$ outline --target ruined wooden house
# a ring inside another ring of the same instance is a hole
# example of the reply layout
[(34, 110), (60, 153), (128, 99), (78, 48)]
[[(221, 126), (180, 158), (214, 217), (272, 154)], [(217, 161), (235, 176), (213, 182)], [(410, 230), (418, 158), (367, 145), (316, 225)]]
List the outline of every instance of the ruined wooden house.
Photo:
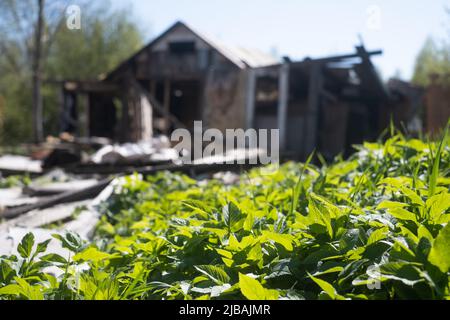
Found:
[(383, 109), (389, 101), (389, 94), (370, 60), (370, 56), (380, 54), (381, 51), (367, 52), (362, 45), (356, 47), (356, 52), (351, 54), (313, 59), (309, 58), (299, 61), (292, 61), (286, 57), (284, 62), (277, 65), (252, 69), (249, 79), (251, 90), (256, 94), (248, 96), (247, 113), (247, 127), (262, 128), (280, 128), (280, 148), (287, 155), (297, 159), (305, 159), (314, 150), (319, 151), (326, 158), (331, 158), (342, 152), (349, 153), (352, 144), (376, 138), (384, 124), (382, 119)]
[(282, 63), (269, 56), (256, 51), (232, 48), (219, 43), (201, 34), (182, 22), (177, 22), (154, 40), (105, 76), (101, 81), (92, 82), (74, 81), (64, 81), (63, 86), (62, 117), (65, 129), (76, 130), (77, 104), (80, 95), (86, 97), (87, 135), (109, 137), (116, 141), (135, 141), (149, 139), (155, 133), (169, 133), (177, 127), (192, 128), (194, 120), (203, 120), (203, 128), (247, 128), (264, 129), (279, 128), (281, 153), (302, 160), (315, 149), (328, 158), (349, 150), (352, 144), (376, 137), (384, 125), (383, 115), (389, 108), (389, 94), (374, 68), (370, 57), (382, 51), (367, 52), (362, 45), (356, 47), (356, 52), (345, 55), (297, 61), (291, 61), (286, 57)]
[(201, 34), (182, 22), (177, 22), (131, 57), (122, 63), (102, 80), (94, 83), (68, 81), (64, 83), (64, 100), (62, 109), (67, 128), (74, 129), (70, 124), (77, 115), (73, 110), (79, 95), (83, 95), (87, 101), (87, 134), (91, 136), (104, 136), (121, 141), (133, 141), (149, 139), (155, 133), (168, 133), (176, 127), (192, 128), (194, 120), (203, 120), (203, 127), (226, 128), (242, 128), (245, 124), (246, 89), (248, 70), (277, 63), (274, 58), (258, 51), (226, 46)]

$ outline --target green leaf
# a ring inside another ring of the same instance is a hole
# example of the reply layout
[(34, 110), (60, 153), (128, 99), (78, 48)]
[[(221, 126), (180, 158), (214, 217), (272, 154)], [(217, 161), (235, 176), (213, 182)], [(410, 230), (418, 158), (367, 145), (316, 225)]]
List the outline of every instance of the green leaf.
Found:
[(182, 201), (182, 204), (194, 210), (194, 211), (202, 213), (203, 215), (207, 217), (209, 213), (209, 212), (213, 211), (213, 208), (207, 205), (207, 203), (202, 201), (194, 200), (190, 199), (192, 200), (186, 200)]
[(424, 225), (420, 225), (417, 231), (418, 237), (419, 239), (424, 238), (428, 239), (430, 242), (431, 243), (433, 241), (433, 237), (431, 233), (429, 231)]
[(340, 266), (336, 266), (323, 271), (316, 271), (318, 272), (314, 273), (314, 276), (322, 275), (332, 273), (339, 273), (343, 271), (344, 269), (344, 268)]
[(418, 283), (422, 282), (425, 279), (421, 279), (419, 274), (413, 264), (406, 262), (390, 262), (380, 266), (380, 281), (383, 281), (385, 279), (389, 279), (402, 282), (404, 285), (412, 287)]
[(331, 218), (330, 214), (328, 210), (323, 208), (323, 206), (319, 206), (313, 198), (311, 198), (308, 205), (310, 219), (311, 219), (315, 222), (313, 223), (319, 224), (325, 226), (327, 232), (330, 238), (333, 238), (333, 230), (331, 222)]
[(61, 241), (63, 249), (64, 248), (66, 248), (73, 252), (78, 252), (82, 250), (83, 248), (83, 242), (80, 236), (77, 234), (73, 232), (69, 231), (63, 236), (59, 234), (53, 234), (52, 236), (57, 239)]
[(266, 239), (271, 240), (281, 245), (288, 251), (292, 251), (293, 249), (293, 244), (292, 246), (293, 239), (294, 239), (292, 235), (286, 234), (281, 234), (273, 232), (267, 231), (263, 231), (263, 235)]
[(400, 190), (410, 199), (412, 203), (420, 206), (424, 206), (425, 204), (425, 203), (419, 195), (415, 192), (407, 187), (403, 186), (401, 186)]
[(15, 284), (10, 284), (0, 288), (0, 296), (3, 295), (18, 295), (22, 294), (23, 290), (22, 289), (19, 285)]
[(229, 202), (228, 204), (223, 207), (223, 220), (229, 231), (232, 232), (238, 231), (242, 226), (238, 225), (240, 224), (238, 223), (242, 221), (242, 225), (243, 225), (243, 221), (242, 220), (244, 216), (241, 212), (240, 210), (233, 202)]
[(450, 224), (447, 224), (439, 233), (433, 243), (428, 259), (431, 263), (439, 268), (443, 272), (448, 272), (450, 269)]
[(253, 228), (254, 222), (255, 220), (253, 212), (250, 212), (247, 216), (245, 220), (243, 225), (243, 229), (247, 231), (251, 231)]
[(448, 123), (443, 134), (443, 136), (436, 152), (436, 156), (434, 158), (431, 174), (429, 176), (429, 189), (428, 198), (432, 197), (435, 193), (436, 188), (437, 184), (437, 180), (439, 175), (439, 169), (442, 150), (444, 143), (447, 139), (447, 135), (449, 126)]
[(434, 195), (426, 201), (426, 205), (429, 211), (430, 217), (434, 220), (438, 219), (440, 215), (446, 211), (450, 206), (450, 194), (446, 192), (441, 192), (441, 193)]
[(34, 243), (34, 235), (31, 233), (27, 233), (22, 239), (20, 243), (17, 248), (17, 250), (22, 257), (24, 258), (28, 258), (31, 254)]
[(416, 258), (414, 252), (404, 243), (402, 241), (396, 240), (393, 245), (390, 254), (391, 258), (401, 260), (412, 262), (416, 260)]
[(216, 249), (217, 253), (226, 258), (231, 259), (232, 259), (233, 255), (233, 253), (227, 250), (222, 249), (218, 249), (218, 248)]
[(383, 227), (373, 231), (368, 238), (367, 243), (367, 245), (369, 245), (379, 241), (386, 238), (386, 237), (388, 233), (388, 229), (387, 227)]
[(31, 300), (42, 300), (45, 298), (44, 297), (40, 290), (40, 286), (36, 285), (35, 286), (31, 286), (26, 280), (18, 277), (13, 278), (15, 279), (17, 283), (20, 287), (22, 292), (20, 293), (23, 295), (28, 299)]
[(41, 255), (40, 260), (50, 262), (56, 263), (67, 264), (67, 260), (63, 257), (57, 254), (48, 254), (43, 256), (42, 257)]
[(249, 260), (255, 261), (259, 261), (263, 259), (263, 255), (261, 245), (260, 243), (256, 243), (251, 249), (248, 253), (247, 258)]
[(76, 254), (73, 258), (74, 261), (81, 261), (79, 260), (85, 261), (89, 261), (98, 262), (112, 257), (112, 255), (98, 250), (97, 248), (91, 247), (89, 248)]
[(298, 206), (298, 202), (300, 195), (302, 184), (302, 179), (306, 169), (311, 161), (314, 154), (314, 150), (309, 156), (306, 161), (304, 165), (303, 165), (297, 182), (295, 186), (292, 191), (292, 199), (290, 211), (290, 215), (293, 215)]
[(274, 290), (266, 289), (260, 284), (260, 282), (246, 275), (239, 273), (239, 284), (241, 292), (247, 299), (252, 300), (274, 300), (278, 299), (279, 295), (278, 291)]
[(336, 291), (334, 287), (329, 283), (321, 279), (315, 277), (308, 273), (309, 277), (328, 295), (331, 299), (335, 300), (341, 297)]
[(47, 240), (42, 242), (37, 245), (36, 254), (41, 253), (46, 251), (49, 243), (52, 240), (50, 239)]
[(377, 183), (380, 184), (384, 184), (388, 186), (396, 188), (400, 188), (407, 183), (410, 180), (405, 177), (400, 176), (398, 177), (389, 177), (382, 179)]
[(52, 275), (51, 274), (45, 273), (44, 276), (46, 280), (47, 280), (50, 285), (50, 288), (59, 288), (57, 287), (59, 286), (58, 279)]
[(387, 209), (388, 212), (394, 217), (400, 220), (404, 220), (417, 221), (416, 215), (402, 207), (407, 206), (407, 204), (391, 201), (382, 201), (377, 207), (377, 209)]
[(405, 209), (401, 208), (393, 208), (389, 210), (389, 213), (396, 218), (402, 220), (417, 221), (417, 218), (415, 214)]
[(385, 200), (378, 204), (377, 209), (377, 210), (382, 209), (389, 209), (398, 208), (402, 208), (408, 205), (405, 203), (393, 201)]
[(209, 277), (214, 282), (219, 285), (223, 285), (224, 284), (229, 283), (230, 279), (229, 275), (226, 273), (222, 266), (206, 265), (197, 265), (199, 266), (195, 266), (195, 269)]

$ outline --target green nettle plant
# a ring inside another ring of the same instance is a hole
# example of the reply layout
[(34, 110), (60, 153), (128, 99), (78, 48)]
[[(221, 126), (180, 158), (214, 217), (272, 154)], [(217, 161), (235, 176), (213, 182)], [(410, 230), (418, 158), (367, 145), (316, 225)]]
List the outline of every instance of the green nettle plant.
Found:
[(102, 214), (93, 242), (87, 243), (71, 232), (54, 238), (72, 253), (69, 259), (45, 251), (49, 241), (35, 245), (33, 234), (26, 235), (18, 247), (19, 256), (4, 256), (0, 258), (0, 299), (449, 299), (450, 269), (450, 198), (449, 187), (450, 149), (445, 139), (437, 143), (426, 143), (417, 139), (407, 139), (398, 133), (384, 143), (365, 143), (347, 160), (338, 159), (332, 164), (319, 167), (311, 164), (287, 163), (270, 175), (259, 174), (261, 169), (250, 170), (237, 185), (225, 185), (217, 180), (198, 182), (183, 175), (164, 172), (145, 179), (136, 174), (125, 178), (125, 182), (100, 209)]

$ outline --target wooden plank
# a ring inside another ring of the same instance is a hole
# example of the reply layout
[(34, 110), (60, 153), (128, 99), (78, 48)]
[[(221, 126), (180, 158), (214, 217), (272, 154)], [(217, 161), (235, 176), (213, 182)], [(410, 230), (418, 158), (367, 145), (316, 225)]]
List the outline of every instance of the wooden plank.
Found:
[(156, 80), (151, 80), (150, 83), (149, 93), (154, 96), (156, 95)]
[(111, 82), (92, 80), (73, 80), (67, 79), (63, 80), (53, 79), (45, 79), (45, 83), (56, 85), (60, 85), (64, 88), (69, 91), (74, 91), (86, 93), (89, 92), (105, 92), (118, 91), (121, 89), (119, 85), (115, 83)]
[(246, 128), (253, 128), (254, 124), (255, 101), (256, 77), (256, 70), (250, 68), (247, 72), (248, 80), (247, 78), (246, 99)]
[(145, 141), (150, 141), (152, 140), (153, 132), (152, 106), (147, 96), (141, 93), (140, 96), (140, 115), (141, 113), (140, 120), (141, 130), (140, 134), (141, 136), (140, 140)]
[(360, 65), (354, 68), (361, 80), (361, 86), (366, 95), (372, 95), (377, 98), (386, 100), (390, 96), (382, 80), (378, 74), (375, 68), (370, 59), (370, 53), (366, 51), (365, 47), (362, 45), (356, 47), (357, 52), (362, 61)]
[(121, 130), (120, 135), (121, 141), (129, 141), (130, 123), (129, 109), (128, 100), (127, 94), (123, 94), (121, 97), (122, 113), (121, 120)]
[(164, 125), (164, 130), (166, 135), (168, 134), (169, 130), (170, 118), (169, 120), (170, 108), (171, 88), (171, 84), (170, 80), (166, 79), (164, 83), (164, 100), (163, 104), (164, 112), (164, 120), (165, 118)]
[[(342, 55), (333, 56), (321, 58), (317, 58), (313, 59), (311, 58), (307, 58), (301, 61), (293, 62), (294, 65), (301, 64), (306, 62), (317, 63), (323, 63), (334, 62), (347, 59), (360, 57), (360, 53), (358, 51), (357, 53)], [(382, 54), (382, 50), (376, 50), (372, 51), (366, 51), (367, 56), (378, 55)]]
[(23, 193), (30, 196), (46, 196), (58, 194), (69, 191), (79, 190), (95, 185), (98, 181), (94, 179), (87, 179), (85, 180), (79, 180), (64, 182), (58, 182), (52, 183), (45, 185), (40, 186), (38, 185), (29, 185), (23, 188)]
[(319, 107), (319, 99), (322, 86), (322, 82), (321, 65), (317, 63), (313, 63), (311, 66), (309, 82), (308, 95), (308, 100), (306, 118), (304, 129), (303, 133), (305, 138), (302, 153), (302, 157), (305, 158), (317, 147), (317, 131), (318, 127)]
[(285, 61), (280, 68), (279, 73), (279, 83), (278, 87), (279, 93), (278, 103), (277, 118), (279, 131), (279, 135), (280, 151), (284, 151), (286, 146), (286, 122), (288, 110), (289, 90), (289, 62)]
[(97, 81), (78, 81), (74, 82), (70, 81), (64, 83), (64, 88), (71, 87), (75, 87), (75, 90), (79, 92), (109, 92), (116, 91), (120, 90), (120, 88), (117, 84), (109, 82)]
[(90, 95), (86, 94), (82, 96), (85, 104), (85, 106), (82, 117), (81, 118), (85, 120), (81, 122), (83, 122), (82, 125), (82, 134), (87, 137), (90, 137), (89, 126), (90, 119), (89, 117), (90, 113), (89, 111), (90, 105), (90, 101), (89, 96)]

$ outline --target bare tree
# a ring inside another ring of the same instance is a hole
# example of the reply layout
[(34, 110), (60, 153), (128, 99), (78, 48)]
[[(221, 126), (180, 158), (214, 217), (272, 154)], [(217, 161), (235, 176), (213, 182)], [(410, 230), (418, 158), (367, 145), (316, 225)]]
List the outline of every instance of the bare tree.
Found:
[(37, 143), (43, 141), (43, 120), (42, 115), (43, 111), (42, 102), (41, 88), (42, 64), (42, 38), (44, 18), (43, 17), (44, 0), (38, 0), (38, 11), (36, 27), (35, 32), (35, 43), (33, 52), (32, 75), (32, 90), (33, 94), (32, 97), (33, 123), (34, 141)]
[[(40, 143), (43, 139), (43, 106), (41, 90), (45, 62), (56, 34), (64, 24), (65, 18), (65, 10), (70, 0), (55, 0), (46, 2), (45, 0), (0, 0), (0, 52), (8, 62), (9, 68), (21, 76), (31, 78), (33, 127), (34, 141)], [(77, 1), (82, 3), (85, 1)]]

